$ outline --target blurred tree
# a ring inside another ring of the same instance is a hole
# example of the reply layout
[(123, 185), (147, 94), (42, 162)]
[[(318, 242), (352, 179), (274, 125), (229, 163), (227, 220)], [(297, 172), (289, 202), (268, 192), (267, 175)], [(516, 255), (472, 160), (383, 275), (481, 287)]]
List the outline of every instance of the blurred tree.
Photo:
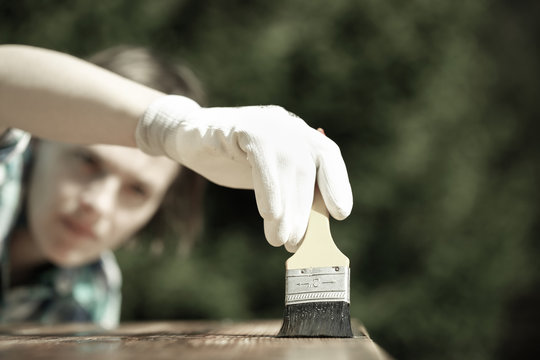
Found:
[[(191, 65), (206, 85), (211, 105), (230, 106), (276, 102), (299, 115), (314, 127), (321, 127), (340, 144), (349, 170), (355, 196), (355, 208), (349, 220), (333, 224), (334, 239), (352, 260), (352, 315), (365, 323), (374, 339), (399, 359), (473, 359), (514, 358), (518, 352), (531, 354), (539, 338), (533, 324), (540, 318), (538, 310), (540, 271), (537, 260), (540, 219), (538, 116), (538, 5), (530, 0), (507, 4), (500, 0), (467, 2), (433, 1), (277, 1), (114, 0), (98, 3), (87, 0), (39, 2), (24, 0), (0, 3), (0, 41), (33, 44), (85, 56), (104, 47), (124, 43), (149, 46)], [(189, 258), (142, 256), (149, 252), (145, 247), (118, 252), (125, 272), (124, 319), (281, 317), (285, 253), (266, 244), (252, 193), (210, 186), (205, 234)]]

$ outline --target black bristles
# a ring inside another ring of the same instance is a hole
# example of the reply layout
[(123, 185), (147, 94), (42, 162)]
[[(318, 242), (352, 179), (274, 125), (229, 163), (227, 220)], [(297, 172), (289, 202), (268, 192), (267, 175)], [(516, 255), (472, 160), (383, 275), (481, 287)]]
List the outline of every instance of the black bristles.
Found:
[(287, 305), (285, 309), (283, 324), (280, 331), (277, 336), (280, 337), (334, 337), (349, 338), (353, 337), (350, 319), (350, 306), (348, 302), (315, 302)]

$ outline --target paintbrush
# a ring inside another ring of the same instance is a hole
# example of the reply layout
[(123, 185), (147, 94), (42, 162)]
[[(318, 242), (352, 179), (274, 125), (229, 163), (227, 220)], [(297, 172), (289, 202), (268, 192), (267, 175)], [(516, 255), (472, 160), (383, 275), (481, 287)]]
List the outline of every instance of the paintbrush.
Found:
[(302, 244), (295, 254), (286, 261), (286, 285), (285, 308), (283, 324), (277, 337), (353, 337), (350, 320), (350, 276), (349, 259), (338, 249), (333, 240), (330, 231), (328, 211), (319, 190), (316, 185), (313, 203), (307, 229)]

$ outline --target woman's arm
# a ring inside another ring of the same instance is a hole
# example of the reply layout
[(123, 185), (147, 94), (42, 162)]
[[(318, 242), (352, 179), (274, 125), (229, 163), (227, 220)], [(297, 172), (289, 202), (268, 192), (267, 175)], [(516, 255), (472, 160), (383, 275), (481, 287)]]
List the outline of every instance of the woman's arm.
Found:
[(352, 193), (345, 165), (338, 146), (334, 142), (306, 124), (302, 119), (277, 106), (256, 106), (229, 108), (202, 108), (192, 100), (181, 96), (169, 96), (120, 77), (74, 57), (56, 52), (24, 46), (0, 46), (0, 128), (16, 127), (43, 138), (80, 144), (103, 143), (138, 147), (149, 154), (167, 156), (190, 168), (214, 182), (229, 187), (254, 189), (259, 212), (264, 219), (265, 234), (270, 244), (277, 246), (284, 244), (291, 252), (298, 246), (306, 229), (316, 183), (330, 212), (337, 220), (349, 216), (353, 203)]
[(53, 140), (82, 144), (99, 143), (136, 146), (134, 132), (138, 121), (151, 102), (164, 94), (124, 78), (79, 59), (66, 54), (34, 47), (18, 45), (0, 45), (0, 131), (10, 127), (20, 128), (37, 136)]

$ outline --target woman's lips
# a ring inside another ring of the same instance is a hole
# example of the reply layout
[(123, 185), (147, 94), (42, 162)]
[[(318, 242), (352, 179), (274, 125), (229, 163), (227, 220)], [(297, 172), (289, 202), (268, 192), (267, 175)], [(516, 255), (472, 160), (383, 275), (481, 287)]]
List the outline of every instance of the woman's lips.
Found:
[(65, 217), (61, 219), (61, 223), (71, 232), (78, 236), (83, 237), (94, 239), (96, 238), (95, 232), (93, 231), (92, 227), (78, 222), (66, 217)]

